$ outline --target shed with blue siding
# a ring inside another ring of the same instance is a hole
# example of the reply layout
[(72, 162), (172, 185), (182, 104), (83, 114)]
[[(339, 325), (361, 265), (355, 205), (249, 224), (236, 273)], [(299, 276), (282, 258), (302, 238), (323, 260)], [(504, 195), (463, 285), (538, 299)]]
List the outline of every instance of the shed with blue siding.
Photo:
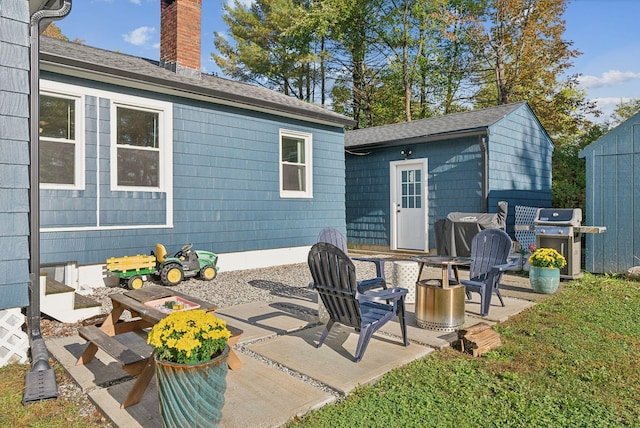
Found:
[[(41, 183), (41, 235), (42, 263), (53, 265), (101, 265), (109, 257), (149, 253), (159, 241), (171, 251), (191, 242), (195, 248), (219, 253), (221, 269), (256, 267), (305, 260), (307, 251), (323, 227), (330, 226), (345, 230), (344, 207), (344, 127), (353, 123), (350, 118), (270, 90), (209, 75), (193, 76), (181, 75), (162, 67), (156, 62), (78, 44), (43, 37), (41, 45), (41, 94), (74, 106), (79, 145), (76, 149), (77, 181), (71, 185)], [(160, 143), (141, 148), (122, 141), (129, 110), (152, 115)], [(161, 172), (140, 171), (152, 184), (141, 182), (135, 168), (123, 173), (119, 165), (128, 165), (131, 149), (139, 150), (136, 156), (152, 156)], [(285, 172), (295, 167), (294, 184), (303, 186), (293, 191), (283, 184)], [(284, 149), (288, 141), (304, 152), (291, 159)]]
[(582, 150), (579, 156), (586, 159), (586, 211), (585, 216), (586, 224), (607, 227), (605, 234), (586, 234), (585, 269), (594, 273), (624, 273), (631, 267), (640, 265), (640, 173), (637, 167), (640, 163), (640, 112), (627, 120)]
[[(554, 147), (550, 138), (527, 103), (519, 102), (484, 109), (378, 127), (349, 131), (345, 134), (346, 158), (346, 203), (347, 231), (350, 244), (364, 248), (410, 249), (424, 251), (435, 248), (434, 223), (451, 212), (476, 213), (497, 213), (499, 201), (508, 201), (507, 229), (513, 237), (514, 209), (516, 205), (547, 207), (551, 206), (551, 164)], [(414, 217), (402, 217), (406, 211), (416, 211), (418, 204), (421, 209)]]

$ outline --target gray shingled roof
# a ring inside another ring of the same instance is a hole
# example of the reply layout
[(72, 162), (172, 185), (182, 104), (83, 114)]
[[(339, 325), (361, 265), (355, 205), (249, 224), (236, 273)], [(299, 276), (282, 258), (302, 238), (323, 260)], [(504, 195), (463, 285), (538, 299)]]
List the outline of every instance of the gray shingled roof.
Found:
[(526, 102), (518, 102), (474, 111), (451, 114), (443, 116), (356, 130), (345, 132), (345, 148), (367, 148), (379, 146), (415, 143), (455, 137), (461, 135), (486, 132), (487, 128), (522, 106)]
[(318, 105), (302, 101), (275, 91), (258, 86), (205, 74), (198, 78), (179, 75), (160, 66), (160, 62), (47, 37), (41, 37), (40, 48), (40, 61), (42, 69), (60, 72), (101, 81), (107, 81), (131, 87), (142, 87), (146, 89), (178, 94), (187, 97), (207, 100), (211, 102), (237, 106), (252, 110), (263, 111), (275, 114), (339, 126), (350, 126), (356, 123), (352, 119), (326, 109)]

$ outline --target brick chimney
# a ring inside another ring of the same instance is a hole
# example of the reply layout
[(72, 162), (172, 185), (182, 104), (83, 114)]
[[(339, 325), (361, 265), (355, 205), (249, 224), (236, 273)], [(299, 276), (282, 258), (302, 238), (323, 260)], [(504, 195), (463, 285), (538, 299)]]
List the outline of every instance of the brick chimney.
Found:
[(202, 0), (161, 0), (161, 18), (160, 65), (177, 73), (177, 74), (194, 77), (200, 77), (201, 61), (201, 14)]

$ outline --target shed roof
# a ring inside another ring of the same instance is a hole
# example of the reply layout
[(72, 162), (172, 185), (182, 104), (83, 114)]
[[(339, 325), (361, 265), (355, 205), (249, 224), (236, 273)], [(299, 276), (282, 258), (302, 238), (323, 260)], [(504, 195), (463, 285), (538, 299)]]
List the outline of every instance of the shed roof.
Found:
[(527, 103), (523, 101), (472, 111), (457, 113), (436, 117), (369, 128), (348, 131), (345, 135), (345, 148), (365, 148), (433, 141), (467, 135), (486, 133), (488, 127), (494, 124)]
[(157, 61), (42, 36), (40, 46), (40, 69), (129, 87), (137, 88), (220, 104), (227, 105), (335, 126), (350, 126), (356, 124), (352, 119), (312, 103), (305, 102), (270, 89), (202, 73), (201, 78), (180, 75), (159, 65)]

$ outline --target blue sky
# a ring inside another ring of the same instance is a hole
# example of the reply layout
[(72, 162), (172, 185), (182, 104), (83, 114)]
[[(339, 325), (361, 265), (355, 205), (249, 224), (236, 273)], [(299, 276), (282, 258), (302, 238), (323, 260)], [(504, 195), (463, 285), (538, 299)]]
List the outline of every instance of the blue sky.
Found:
[[(565, 16), (566, 24), (565, 40), (572, 41), (582, 55), (575, 59), (574, 66), (569, 72), (582, 74), (581, 85), (587, 92), (588, 98), (597, 100), (599, 107), (608, 115), (621, 100), (640, 97), (640, 26), (637, 21), (640, 16), (640, 0), (570, 0)], [(159, 0), (74, 0), (70, 15), (57, 23), (65, 35), (71, 39), (81, 39), (88, 45), (153, 59), (159, 59)], [(221, 19), (224, 0), (203, 0), (202, 15), (202, 69), (206, 72), (220, 72), (210, 56), (213, 51), (213, 31), (225, 32), (226, 28)]]

